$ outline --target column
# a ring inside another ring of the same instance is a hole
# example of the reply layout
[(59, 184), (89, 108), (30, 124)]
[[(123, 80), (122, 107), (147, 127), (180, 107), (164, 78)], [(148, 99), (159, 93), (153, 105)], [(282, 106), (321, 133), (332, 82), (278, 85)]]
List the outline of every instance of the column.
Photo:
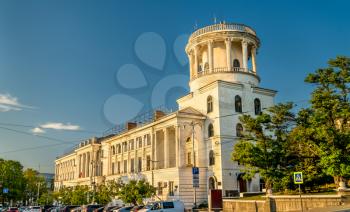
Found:
[(242, 41), (242, 51), (243, 61), (243, 65), (244, 71), (248, 71), (248, 51), (247, 47), (248, 45), (247, 41), (243, 40)]
[(83, 163), (82, 167), (83, 165), (82, 170), (82, 177), (85, 178), (86, 177), (85, 174), (86, 160), (86, 156), (84, 152), (83, 157)]
[(189, 62), (190, 75), (190, 79), (192, 79), (194, 75), (194, 70), (193, 66), (194, 66), (193, 62), (192, 55), (193, 54), (191, 50), (188, 54)]
[(180, 162), (179, 147), (179, 139), (180, 141), (179, 134), (179, 128), (180, 128), (177, 124), (175, 127), (175, 152), (176, 150), (175, 155), (176, 160), (175, 164), (175, 168), (176, 167), (178, 168), (180, 163), (178, 162)]
[(198, 50), (197, 45), (194, 49), (194, 61), (195, 59), (194, 64), (194, 71), (193, 69), (194, 73), (194, 77), (197, 77), (198, 71)]
[(168, 130), (166, 127), (163, 131), (164, 135), (164, 168), (169, 168), (169, 143)]
[(213, 42), (214, 41), (210, 40), (208, 42), (208, 58), (209, 68), (209, 72), (213, 72)]
[(256, 48), (255, 45), (252, 49), (251, 53), (252, 55), (252, 65), (253, 73), (257, 74), (255, 73), (257, 73), (256, 66)]
[(227, 39), (225, 40), (226, 48), (226, 57), (227, 65), (227, 69), (229, 72), (232, 68), (232, 60), (231, 51), (232, 51), (231, 49), (232, 43), (231, 39)]
[(177, 128), (179, 128), (178, 135), (178, 149), (179, 147), (178, 151), (179, 155), (178, 153), (178, 163), (179, 167), (184, 167), (185, 163), (185, 154), (187, 153), (185, 153), (184, 134), (184, 127), (185, 126), (181, 125)]
[(153, 138), (154, 153), (154, 158), (152, 158), (152, 162), (153, 161), (152, 163), (151, 161), (153, 169), (157, 169), (158, 165), (157, 164), (159, 163), (155, 162), (158, 160), (157, 153), (157, 131), (154, 131), (153, 136), (154, 140)]

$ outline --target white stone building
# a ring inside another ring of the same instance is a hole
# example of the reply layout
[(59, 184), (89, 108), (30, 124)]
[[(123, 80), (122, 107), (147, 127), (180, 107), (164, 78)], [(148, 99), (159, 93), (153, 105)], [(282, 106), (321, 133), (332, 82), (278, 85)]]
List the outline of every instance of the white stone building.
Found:
[[(190, 93), (177, 100), (179, 107), (178, 111), (167, 114), (156, 110), (152, 121), (145, 124), (127, 123), (124, 131), (106, 138), (101, 138), (96, 144), (92, 143), (76, 149), (74, 153), (58, 158), (56, 164), (56, 188), (62, 185), (75, 185), (94, 182), (100, 183), (120, 177), (125, 180), (132, 178), (144, 178), (157, 188), (157, 195), (163, 199), (182, 199), (188, 208), (193, 205), (195, 192), (197, 204), (208, 200), (209, 190), (214, 189), (222, 190), (222, 196), (230, 196), (240, 191), (260, 191), (260, 180), (258, 175), (249, 182), (242, 179), (241, 167), (238, 163), (231, 160), (231, 152), (243, 129), (239, 121), (239, 115), (244, 114), (258, 115), (262, 109), (273, 105), (276, 91), (259, 87), (260, 78), (257, 74), (256, 55), (260, 42), (254, 30), (244, 25), (238, 24), (221, 23), (199, 29), (190, 36), (186, 49), (189, 58), (190, 76)], [(199, 167), (199, 188), (194, 192), (192, 181), (192, 165)], [(100, 164), (98, 169), (102, 169), (98, 177), (92, 177), (91, 166), (88, 168), (88, 153), (94, 157), (92, 165)], [(67, 179), (60, 176), (68, 171), (72, 177)], [(67, 168), (66, 161), (75, 160), (72, 167)], [(100, 156), (95, 155), (100, 151)]]

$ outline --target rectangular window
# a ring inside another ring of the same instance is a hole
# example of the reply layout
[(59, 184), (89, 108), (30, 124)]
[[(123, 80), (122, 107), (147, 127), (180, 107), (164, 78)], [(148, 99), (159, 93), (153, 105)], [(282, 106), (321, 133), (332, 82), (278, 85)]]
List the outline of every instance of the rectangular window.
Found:
[(114, 176), (115, 172), (115, 163), (112, 163), (112, 173)]
[(124, 168), (123, 173), (127, 173), (127, 160), (124, 160)]
[(121, 166), (119, 165), (121, 165), (119, 160), (117, 163), (117, 173), (120, 174), (120, 172)]
[(169, 181), (169, 196), (174, 196), (174, 182), (173, 181)]
[(151, 143), (150, 134), (146, 134), (145, 136), (144, 134), (145, 145), (151, 145)]
[(146, 169), (148, 171), (150, 171), (151, 167), (151, 160), (150, 155), (147, 155)]
[(142, 157), (139, 157), (138, 160), (138, 172), (142, 172)]
[(129, 141), (129, 146), (130, 144), (129, 148), (130, 150), (134, 150), (134, 139), (133, 139)]
[(123, 142), (123, 152), (127, 152), (128, 151), (128, 147), (127, 142)]
[(158, 189), (158, 195), (163, 195), (163, 191), (162, 182), (158, 182), (158, 186), (157, 191)]
[(138, 148), (142, 148), (143, 144), (142, 141), (142, 137), (138, 137)]
[(191, 165), (191, 152), (188, 152), (187, 155), (187, 164), (190, 165)]
[(132, 157), (131, 162), (130, 167), (131, 165), (130, 170), (131, 171), (129, 172), (134, 173), (134, 167), (135, 163), (133, 158)]

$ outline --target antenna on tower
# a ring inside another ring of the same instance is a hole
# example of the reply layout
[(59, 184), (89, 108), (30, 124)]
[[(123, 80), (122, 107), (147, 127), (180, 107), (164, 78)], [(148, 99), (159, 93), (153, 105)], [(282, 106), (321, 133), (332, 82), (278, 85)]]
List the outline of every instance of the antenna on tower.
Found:
[(195, 22), (194, 29), (195, 31), (198, 27), (197, 20)]

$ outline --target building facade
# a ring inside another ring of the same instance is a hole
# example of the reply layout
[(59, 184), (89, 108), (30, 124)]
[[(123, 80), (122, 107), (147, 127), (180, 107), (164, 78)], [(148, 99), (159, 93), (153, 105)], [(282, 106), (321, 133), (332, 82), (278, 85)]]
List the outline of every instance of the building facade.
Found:
[[(156, 188), (158, 197), (162, 199), (179, 199), (185, 202), (186, 207), (191, 207), (196, 199), (197, 204), (208, 200), (208, 193), (215, 189), (222, 190), (222, 196), (231, 196), (239, 192), (260, 191), (260, 180), (258, 174), (250, 181), (243, 180), (242, 166), (231, 159), (234, 144), (238, 141), (244, 129), (238, 118), (241, 114), (259, 115), (264, 108), (273, 106), (276, 91), (259, 87), (260, 79), (257, 72), (256, 55), (260, 42), (254, 30), (242, 24), (219, 23), (199, 29), (192, 34), (185, 49), (189, 59), (190, 79), (189, 83), (190, 93), (177, 100), (179, 108), (176, 112), (166, 113), (159, 110), (154, 113), (151, 121), (143, 124), (133, 123), (127, 123), (124, 130), (101, 139), (96, 144), (92, 143), (78, 148), (72, 153), (56, 159), (56, 189), (61, 186), (88, 185), (92, 182), (100, 183), (121, 178), (125, 181), (129, 179), (146, 179)], [(194, 190), (192, 179), (192, 166), (199, 167), (199, 187)], [(98, 173), (91, 172), (91, 160), (100, 172)]]

